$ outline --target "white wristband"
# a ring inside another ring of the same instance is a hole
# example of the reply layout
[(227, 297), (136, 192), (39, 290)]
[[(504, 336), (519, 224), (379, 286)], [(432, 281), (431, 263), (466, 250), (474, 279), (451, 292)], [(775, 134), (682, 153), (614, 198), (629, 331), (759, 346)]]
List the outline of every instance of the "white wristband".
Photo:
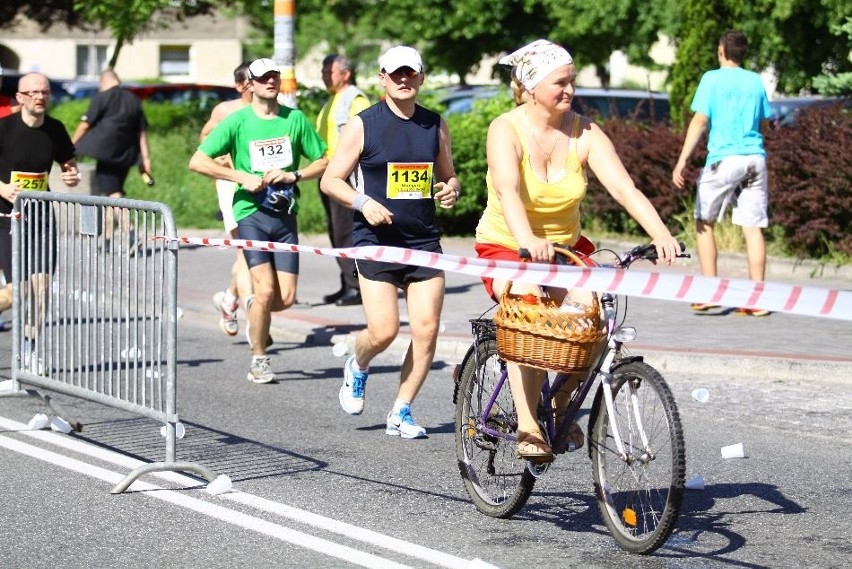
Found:
[(358, 210), (356, 211), (362, 212), (363, 208), (368, 201), (372, 199), (368, 196), (359, 192), (354, 199), (352, 205), (353, 209)]

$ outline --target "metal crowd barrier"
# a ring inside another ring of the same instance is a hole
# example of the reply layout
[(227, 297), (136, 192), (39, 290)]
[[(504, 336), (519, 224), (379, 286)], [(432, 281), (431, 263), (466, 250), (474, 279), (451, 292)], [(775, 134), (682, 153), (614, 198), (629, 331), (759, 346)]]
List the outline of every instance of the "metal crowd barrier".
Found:
[[(172, 211), (162, 203), (48, 192), (22, 191), (13, 211), (12, 392), (22, 391), (41, 396), (61, 417), (63, 413), (40, 389), (81, 398), (162, 421), (166, 426), (166, 460), (143, 465), (131, 472), (111, 493), (122, 493), (134, 480), (146, 473), (165, 470), (194, 472), (211, 481), (216, 477), (210, 470), (196, 463), (175, 461), (177, 413), (176, 390), (177, 280), (178, 243)], [(83, 427), (73, 419), (69, 422), (78, 432)]]

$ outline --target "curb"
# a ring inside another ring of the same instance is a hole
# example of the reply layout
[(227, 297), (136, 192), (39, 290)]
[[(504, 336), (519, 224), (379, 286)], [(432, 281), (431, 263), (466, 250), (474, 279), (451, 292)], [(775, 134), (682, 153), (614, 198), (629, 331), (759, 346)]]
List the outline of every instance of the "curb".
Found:
[[(722, 363), (726, 373), (745, 378), (772, 378), (779, 381), (795, 381), (803, 379), (848, 383), (852, 375), (852, 360), (804, 359), (800, 356), (779, 354), (775, 355), (758, 355), (747, 353), (680, 352), (655, 346), (635, 344), (630, 349), (637, 355), (641, 355), (662, 373), (702, 375), (718, 373)], [(275, 338), (297, 343), (332, 346), (338, 343), (345, 343), (348, 354), (353, 352), (357, 330), (341, 334), (324, 331), (322, 324), (312, 325), (304, 321), (274, 314), (270, 329)], [(441, 334), (436, 345), (436, 357), (447, 359), (452, 363), (459, 363), (470, 346), (471, 340), (467, 335), (451, 334)], [(411, 339), (406, 333), (400, 333), (387, 351), (405, 352)], [(216, 317), (212, 313), (184, 308), (184, 315), (191, 315), (194, 321), (209, 320), (214, 326)], [(328, 328), (352, 327), (352, 323), (340, 322), (326, 322)]]
[[(852, 359), (848, 362), (833, 362), (818, 360), (785, 359), (774, 357), (723, 355), (712, 353), (693, 352), (686, 354), (655, 348), (637, 346), (634, 354), (644, 356), (645, 360), (663, 373), (704, 375), (717, 373), (723, 361), (725, 372), (744, 378), (764, 378), (769, 377), (781, 381), (794, 381), (807, 378), (835, 382), (848, 382), (852, 374)], [(451, 359), (453, 363), (460, 362), (470, 345), (470, 340), (439, 339), (436, 351), (436, 357)], [(354, 351), (355, 333), (331, 335), (325, 340), (332, 345), (341, 342), (346, 344), (348, 353)], [(407, 349), (409, 341), (408, 335), (399, 335), (388, 349), (402, 352)], [(309, 334), (304, 336), (304, 341), (318, 344), (323, 343)]]

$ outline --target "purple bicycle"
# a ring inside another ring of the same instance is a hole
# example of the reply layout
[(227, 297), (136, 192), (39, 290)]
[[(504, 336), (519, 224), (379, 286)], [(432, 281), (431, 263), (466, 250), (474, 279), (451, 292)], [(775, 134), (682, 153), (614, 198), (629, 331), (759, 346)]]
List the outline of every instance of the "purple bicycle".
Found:
[[(588, 451), (592, 464), (595, 495), (604, 523), (620, 547), (633, 553), (648, 554), (660, 547), (672, 534), (679, 514), (684, 491), (685, 451), (681, 421), (674, 398), (662, 375), (639, 356), (629, 354), (623, 345), (635, 339), (636, 329), (624, 326), (617, 299), (609, 293), (598, 296), (606, 330), (602, 348), (569, 400), (565, 409), (554, 409), (553, 397), (569, 379), (569, 373), (551, 373), (542, 390), (538, 412), (542, 433), (556, 455), (576, 450), (570, 440), (581, 406), (596, 384), (597, 388), (590, 409), (587, 435)], [(474, 341), (456, 370), (454, 400), (456, 406), (455, 435), (458, 465), (466, 491), (479, 511), (491, 517), (509, 518), (522, 509), (531, 494), (537, 478), (545, 474), (550, 465), (530, 462), (516, 456), (517, 418), (507, 379), (506, 364), (498, 352), (495, 323), (490, 317), (471, 320)], [(652, 244), (636, 247), (609, 265), (594, 265), (625, 269), (637, 260), (657, 258)]]

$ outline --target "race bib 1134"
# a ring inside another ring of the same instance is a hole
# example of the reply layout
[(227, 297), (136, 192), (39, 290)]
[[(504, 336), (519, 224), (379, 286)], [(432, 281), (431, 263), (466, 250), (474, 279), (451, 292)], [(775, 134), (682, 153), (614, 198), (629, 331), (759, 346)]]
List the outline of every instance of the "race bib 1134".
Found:
[(387, 198), (392, 199), (431, 199), (433, 163), (407, 163), (389, 162), (387, 166)]

